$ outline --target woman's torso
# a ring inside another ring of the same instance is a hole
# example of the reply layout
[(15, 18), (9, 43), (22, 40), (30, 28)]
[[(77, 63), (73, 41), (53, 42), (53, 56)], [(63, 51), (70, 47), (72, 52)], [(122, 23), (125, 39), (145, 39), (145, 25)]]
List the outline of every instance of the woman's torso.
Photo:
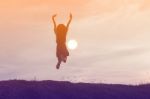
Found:
[(65, 44), (66, 42), (67, 30), (67, 29), (64, 31), (59, 31), (55, 30), (56, 38), (56, 43), (59, 44)]

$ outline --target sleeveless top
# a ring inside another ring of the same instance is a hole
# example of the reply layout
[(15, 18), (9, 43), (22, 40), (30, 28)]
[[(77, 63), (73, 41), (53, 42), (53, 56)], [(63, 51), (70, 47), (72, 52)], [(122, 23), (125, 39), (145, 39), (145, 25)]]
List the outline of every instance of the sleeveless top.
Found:
[(64, 45), (66, 42), (66, 37), (68, 29), (67, 29), (64, 31), (57, 31), (55, 28), (56, 39), (56, 43), (59, 45)]

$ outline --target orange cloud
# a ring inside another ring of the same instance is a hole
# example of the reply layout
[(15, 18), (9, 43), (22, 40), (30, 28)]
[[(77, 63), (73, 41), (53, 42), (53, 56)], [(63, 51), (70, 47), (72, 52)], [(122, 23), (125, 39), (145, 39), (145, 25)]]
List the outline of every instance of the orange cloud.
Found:
[(149, 9), (150, 7), (150, 1), (148, 0), (144, 0), (140, 8), (142, 10)]

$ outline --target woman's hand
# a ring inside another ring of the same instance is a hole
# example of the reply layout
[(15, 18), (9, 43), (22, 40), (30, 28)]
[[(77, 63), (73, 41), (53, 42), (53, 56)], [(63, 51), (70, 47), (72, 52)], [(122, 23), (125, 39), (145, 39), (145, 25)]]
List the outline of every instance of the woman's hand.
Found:
[(70, 12), (70, 19), (72, 19), (72, 14)]
[(55, 18), (57, 15), (58, 14), (54, 14), (52, 17), (53, 22), (54, 26), (54, 29), (56, 29), (56, 25)]
[(69, 15), (70, 18), (67, 24), (67, 28), (68, 28), (71, 22), (72, 18), (72, 14), (70, 12), (70, 17)]
[(54, 19), (57, 15), (58, 14), (55, 14), (51, 17)]

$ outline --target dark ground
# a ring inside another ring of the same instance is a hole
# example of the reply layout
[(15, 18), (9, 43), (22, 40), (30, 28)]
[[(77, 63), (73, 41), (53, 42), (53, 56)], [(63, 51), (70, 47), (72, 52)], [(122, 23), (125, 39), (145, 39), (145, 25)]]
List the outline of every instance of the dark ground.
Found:
[(34, 81), (12, 80), (10, 81), (1, 81), (0, 84), (0, 99), (150, 99), (150, 84), (145, 85), (133, 86), (126, 85), (112, 84), (96, 84), (80, 83), (76, 83), (76, 84), (68, 82), (50, 81)]

